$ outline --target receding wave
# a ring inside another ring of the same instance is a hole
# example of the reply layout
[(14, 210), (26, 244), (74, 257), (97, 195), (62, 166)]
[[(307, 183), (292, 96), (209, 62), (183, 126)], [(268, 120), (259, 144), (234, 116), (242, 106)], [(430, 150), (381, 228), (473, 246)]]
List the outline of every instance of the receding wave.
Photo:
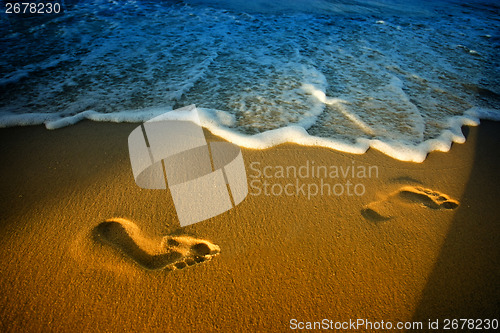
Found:
[(139, 122), (180, 106), (195, 104), (201, 108), (206, 126), (215, 133), (242, 146), (262, 149), (284, 142), (321, 146), (359, 154), (372, 147), (401, 160), (422, 161), (428, 152), (435, 150), (447, 151), (452, 143), (465, 141), (459, 126), (478, 124), (480, 118), (499, 119), (500, 101), (498, 53), (500, 22), (494, 13), (495, 7), (483, 1), (455, 2), (422, 2), (409, 8), (403, 1), (353, 1), (305, 0), (268, 2), (192, 0), (176, 1), (131, 1), (82, 0), (64, 2), (64, 12), (58, 15), (35, 17), (4, 15), (0, 24), (2, 55), (0, 59), (0, 127), (41, 124), (52, 130), (85, 119), (98, 121)]

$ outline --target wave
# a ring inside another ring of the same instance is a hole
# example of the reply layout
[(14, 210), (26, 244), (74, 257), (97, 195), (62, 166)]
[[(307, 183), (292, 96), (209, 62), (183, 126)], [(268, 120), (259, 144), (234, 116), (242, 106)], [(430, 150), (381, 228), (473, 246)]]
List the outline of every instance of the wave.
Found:
[(20, 24), (21, 18), (9, 18), (0, 24), (0, 88), (0, 127), (42, 124), (51, 129), (67, 126), (83, 119), (120, 122), (141, 122), (161, 113), (194, 103), (204, 112), (207, 127), (216, 134), (245, 147), (266, 148), (285, 142), (327, 147), (353, 153), (361, 153), (372, 147), (400, 160), (421, 161), (432, 150), (447, 151), (452, 142), (464, 142), (459, 126), (478, 124), (480, 118), (497, 119), (500, 108), (500, 81), (498, 57), (500, 22), (484, 2), (472, 1), (464, 7), (462, 2), (419, 2), (419, 10), (402, 12), (402, 1), (310, 1), (276, 2), (269, 8), (269, 2), (217, 1), (124, 1), (88, 0), (65, 2), (65, 14), (45, 18), (32, 24)]

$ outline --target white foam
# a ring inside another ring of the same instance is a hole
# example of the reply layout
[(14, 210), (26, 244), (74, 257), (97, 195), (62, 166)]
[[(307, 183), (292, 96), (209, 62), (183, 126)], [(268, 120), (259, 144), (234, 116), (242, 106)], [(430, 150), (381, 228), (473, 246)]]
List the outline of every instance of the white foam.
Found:
[(75, 124), (83, 120), (90, 120), (98, 122), (111, 122), (120, 123), (124, 122), (133, 123), (143, 122), (163, 114), (172, 110), (170, 106), (147, 108), (140, 110), (128, 110), (115, 113), (102, 113), (92, 110), (88, 110), (72, 115), (62, 116), (58, 114), (43, 113), (10, 114), (0, 115), (0, 128), (4, 128), (17, 126), (44, 125), (47, 129), (52, 130), (61, 128)]
[(93, 110), (88, 110), (72, 116), (54, 120), (47, 120), (44, 122), (46, 129), (56, 129), (74, 124), (84, 119), (101, 122), (113, 122), (118, 123), (125, 122), (132, 123), (143, 122), (152, 119), (172, 110), (170, 106), (166, 106), (164, 107), (155, 107), (138, 110), (128, 110), (115, 113), (100, 113)]
[(479, 126), (479, 119), (473, 116), (479, 113), (487, 115), (494, 120), (500, 120), (500, 111), (479, 109), (476, 108), (468, 111), (468, 115), (451, 117), (447, 121), (448, 129), (444, 130), (439, 137), (427, 140), (417, 145), (409, 145), (402, 142), (374, 139), (370, 140), (358, 138), (354, 144), (328, 138), (320, 138), (309, 135), (303, 127), (297, 126), (290, 126), (254, 135), (246, 135), (222, 125), (217, 120), (223, 112), (206, 109), (199, 109), (200, 116), (202, 125), (208, 129), (214, 134), (243, 147), (255, 149), (266, 149), (284, 143), (294, 143), (305, 146), (318, 146), (354, 154), (364, 154), (370, 147), (398, 160), (419, 163), (424, 161), (428, 153), (435, 151), (448, 152), (452, 143), (465, 143), (465, 138), (461, 130), (461, 126)]
[[(209, 130), (214, 134), (243, 147), (254, 149), (267, 149), (285, 143), (294, 143), (306, 146), (317, 146), (331, 148), (337, 150), (355, 154), (362, 154), (367, 150), (368, 146), (365, 140), (360, 139), (356, 144), (352, 144), (336, 140), (316, 137), (309, 135), (303, 127), (294, 125), (289, 126), (253, 135), (249, 135), (241, 133), (234, 129), (229, 128), (225, 126), (221, 126), (217, 119), (221, 115), (217, 115), (214, 110), (199, 108), (200, 119), (203, 126)], [(219, 113), (222, 111), (216, 111)]]

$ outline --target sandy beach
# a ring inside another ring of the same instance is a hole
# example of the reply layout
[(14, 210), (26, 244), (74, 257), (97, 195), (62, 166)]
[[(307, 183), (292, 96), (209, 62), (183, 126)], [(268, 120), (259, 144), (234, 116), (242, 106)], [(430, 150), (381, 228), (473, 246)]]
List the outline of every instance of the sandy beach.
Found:
[[(0, 330), (6, 332), (127, 332), (280, 332), (293, 330), (292, 323), (321, 322), (326, 319), (334, 323), (362, 319), (373, 322), (422, 322), (424, 332), (429, 330), (428, 322), (438, 319), (441, 330), (446, 319), (497, 319), (500, 312), (500, 242), (499, 207), (500, 123), (485, 121), (478, 127), (463, 128), (468, 142), (454, 145), (449, 153), (434, 152), (422, 163), (400, 162), (371, 149), (364, 155), (353, 155), (322, 148), (303, 147), (287, 144), (265, 150), (242, 149), (250, 187), (248, 197), (231, 211), (181, 229), (169, 191), (141, 189), (135, 184), (129, 161), (127, 137), (137, 125), (84, 122), (53, 131), (37, 126), (1, 129), (0, 228)], [(338, 178), (306, 176), (297, 180), (304, 184), (342, 184), (344, 191), (342, 195), (296, 191), (294, 195), (276, 194), (287, 184), (296, 184), (297, 178), (259, 175), (265, 166), (294, 166), (298, 167), (313, 163), (317, 166), (379, 170), (370, 177), (357, 173)], [(275, 185), (275, 192), (267, 196), (259, 186), (266, 180)], [(347, 195), (347, 181), (359, 192)]]

